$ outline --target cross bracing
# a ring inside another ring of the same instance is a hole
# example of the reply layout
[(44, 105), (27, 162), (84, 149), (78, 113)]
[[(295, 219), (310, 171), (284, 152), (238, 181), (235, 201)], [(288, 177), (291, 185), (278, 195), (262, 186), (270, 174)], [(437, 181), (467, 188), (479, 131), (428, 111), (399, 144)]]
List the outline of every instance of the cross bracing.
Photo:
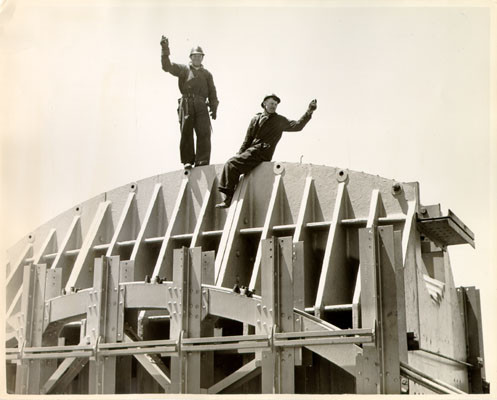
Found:
[(452, 213), (443, 217), (439, 207), (420, 204), (418, 183), (402, 183), (363, 173), (322, 166), (265, 162), (242, 181), (228, 210), (214, 209), (219, 197), (216, 188), (220, 166), (210, 166), (156, 176), (118, 188), (77, 205), (26, 236), (10, 250), (7, 277), (7, 377), (10, 392), (23, 393), (421, 393), (483, 392), (485, 388), (478, 291), (473, 288), (454, 288), (447, 246), (462, 243), (474, 244), (474, 234)]

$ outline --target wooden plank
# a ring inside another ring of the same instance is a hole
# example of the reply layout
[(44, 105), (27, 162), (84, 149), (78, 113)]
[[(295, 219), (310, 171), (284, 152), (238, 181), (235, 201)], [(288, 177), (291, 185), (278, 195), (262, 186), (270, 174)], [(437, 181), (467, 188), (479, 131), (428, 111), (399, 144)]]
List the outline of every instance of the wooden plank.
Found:
[[(304, 241), (294, 242), (293, 245), (293, 308), (305, 310), (305, 283), (304, 281), (305, 277), (305, 266)], [(304, 360), (302, 359), (303, 355), (302, 348), (296, 348), (294, 352), (295, 365), (298, 366), (302, 365), (304, 361), (308, 364), (310, 363), (309, 356)], [(300, 331), (302, 328), (302, 323), (301, 318), (298, 314), (294, 314), (294, 327), (296, 331)]]
[(354, 291), (352, 303), (352, 326), (354, 329), (359, 328), (360, 324), (360, 306), (361, 284), (361, 268), (359, 264), (359, 268), (356, 276), (356, 280), (354, 288)]
[[(36, 291), (37, 281), (36, 272), (36, 268), (32, 263), (23, 267), (23, 290), (21, 302), (21, 318), (18, 341), (29, 348), (32, 344), (33, 334), (33, 324), (35, 321), (35, 304), (38, 298)], [(36, 379), (30, 368), (31, 364), (26, 360), (21, 360), (16, 369), (16, 393), (21, 394), (34, 394), (34, 389), (30, 382), (30, 377), (35, 381)]]
[(372, 192), (371, 196), (370, 207), (367, 221), (366, 226), (366, 228), (371, 228), (377, 226), (378, 226), (378, 221), (380, 214), (380, 209), (382, 206), (380, 195), (380, 193), (378, 189), (374, 189)]
[(146, 248), (146, 242), (145, 240), (149, 235), (156, 234), (158, 224), (157, 219), (159, 218), (158, 211), (162, 184), (156, 184), (152, 193), (145, 215), (138, 234), (131, 253), (130, 260), (134, 262), (134, 280), (143, 280), (146, 275), (151, 275), (151, 268), (148, 266), (152, 264), (152, 260), (150, 254)]
[(42, 257), (47, 254), (50, 253), (54, 252), (57, 245), (56, 240), (56, 229), (50, 229), (45, 241), (42, 245), (37, 255), (35, 255), (33, 262), (33, 264), (39, 264), (43, 262)]
[[(106, 257), (102, 257), (95, 260), (93, 293), (90, 293), (90, 299), (92, 299), (94, 307), (88, 309), (87, 315), (86, 326), (87, 333), (91, 332), (89, 336), (90, 340), (90, 344), (95, 346), (97, 342), (108, 343), (116, 343), (119, 333), (122, 339), (123, 333), (118, 331), (119, 295), (120, 263), (119, 256)], [(89, 390), (90, 394), (106, 394), (115, 393), (116, 387), (117, 372), (116, 367), (116, 357), (96, 357), (96, 359), (90, 359), (89, 370)]]
[(465, 309), (465, 318), (467, 337), (468, 356), (467, 361), (475, 367), (469, 368), (470, 384), (470, 393), (484, 393), (483, 382), (485, 378), (483, 343), (481, 313), (480, 295), (479, 290), (474, 287), (464, 287)]
[[(277, 321), (275, 320), (278, 313), (278, 294), (276, 289), (277, 281), (277, 266), (279, 253), (274, 238), (264, 240), (260, 241), (262, 253), (261, 305), (258, 309), (259, 313), (256, 325), (256, 334), (261, 334), (272, 335), (273, 329)], [(278, 388), (277, 383), (279, 380), (279, 371), (276, 365), (276, 354), (271, 349), (261, 352), (261, 394), (268, 394), (277, 393)]]
[[(312, 257), (313, 253), (312, 244), (312, 239), (306, 226), (308, 222), (312, 220), (312, 216), (314, 205), (314, 195), (315, 191), (314, 184), (314, 180), (312, 176), (307, 176), (306, 178), (293, 238), (294, 246), (294, 250), (296, 257), (294, 261), (294, 272), (295, 276), (294, 283), (294, 307), (298, 309), (304, 310), (307, 305), (314, 305), (314, 294), (311, 289), (310, 283), (313, 279), (316, 267)], [(301, 348), (295, 349), (295, 365), (312, 365), (312, 354), (309, 352), (303, 352)], [(300, 328), (301, 322), (300, 317), (296, 314), (295, 319), (296, 326)]]
[[(166, 372), (166, 367), (161, 363), (159, 358), (155, 357), (145, 354), (134, 354), (133, 356), (144, 368), (157, 383), (163, 388), (166, 393), (169, 393), (171, 386), (171, 381)], [(124, 342), (129, 343), (134, 342), (126, 333)]]
[(118, 249), (117, 242), (122, 240), (129, 239), (129, 232), (125, 232), (131, 230), (127, 225), (132, 224), (131, 217), (132, 207), (134, 203), (135, 197), (135, 192), (130, 192), (127, 198), (124, 206), (121, 213), (120, 218), (116, 227), (112, 238), (109, 246), (107, 250), (106, 255), (108, 257), (119, 254)]
[(80, 358), (69, 357), (64, 359), (58, 367), (56, 371), (49, 377), (41, 389), (40, 393), (44, 394), (61, 393), (73, 380), (80, 372), (88, 362), (88, 359)]
[(404, 267), (406, 266), (408, 247), (410, 243), (414, 240), (414, 235), (418, 232), (415, 228), (416, 218), (416, 214), (417, 202), (414, 200), (408, 202), (408, 208), (406, 216), (406, 219), (402, 234), (402, 259)]
[[(356, 370), (356, 357), (362, 353), (362, 349), (358, 346), (354, 344), (336, 344), (329, 346), (309, 345), (305, 347), (338, 366), (351, 374), (355, 374)], [(309, 315), (302, 318), (303, 331), (336, 330), (340, 329), (329, 324), (323, 324), (323, 322), (315, 319)]]
[[(201, 388), (207, 389), (214, 383), (214, 352), (201, 352)], [(207, 295), (208, 291), (201, 287), (202, 296), (200, 305), (202, 322), (201, 323), (201, 337), (214, 337), (214, 326), (215, 322), (214, 318), (208, 317), (208, 299)], [(214, 277), (215, 251), (202, 252), (201, 281), (202, 284), (214, 285)]]
[[(70, 274), (72, 265), (66, 265), (66, 252), (80, 247), (82, 244), (77, 242), (77, 238), (81, 236), (76, 233), (81, 232), (81, 219), (80, 215), (75, 215), (63, 239), (60, 247), (52, 264), (50, 268), (53, 269), (60, 268), (62, 272), (62, 286), (64, 286)], [(70, 263), (74, 265), (74, 262)]]
[[(186, 309), (186, 319), (185, 334), (187, 338), (197, 338), (201, 336), (201, 320), (202, 298), (201, 284), (202, 268), (202, 254), (200, 246), (188, 250), (189, 261), (187, 264), (189, 269), (187, 273), (188, 284), (182, 288), (187, 291), (186, 301), (189, 305)], [(191, 352), (186, 354), (185, 376), (186, 380), (185, 384), (185, 393), (200, 394), (201, 382), (201, 356), (200, 352)]]
[(206, 220), (209, 215), (208, 211), (209, 209), (209, 205), (213, 203), (215, 190), (214, 183), (214, 176), (212, 176), (210, 182), (208, 182), (208, 187), (204, 195), (201, 208), (196, 223), (191, 241), (190, 248), (202, 246), (202, 234), (204, 230), (206, 224)]
[(18, 329), (18, 323), (13, 321), (17, 321), (16, 314), (20, 313), (21, 307), (21, 302), (23, 287), (23, 285), (21, 284), (8, 309), (6, 314), (6, 318), (5, 318), (8, 324), (12, 326), (14, 329)]
[[(293, 311), (294, 307), (294, 268), (293, 245), (291, 237), (278, 238), (276, 249), (279, 253), (278, 257), (277, 274), (278, 303), (278, 328), (280, 332), (295, 332)], [(277, 354), (277, 360), (279, 373), (277, 385), (277, 393), (287, 394), (291, 394), (295, 393), (295, 349), (291, 348), (283, 348)]]
[(90, 272), (90, 268), (94, 262), (93, 257), (93, 247), (99, 240), (100, 233), (107, 222), (108, 215), (111, 203), (108, 200), (100, 203), (94, 217), (91, 225), (84, 240), (83, 244), (72, 269), (69, 277), (65, 286), (66, 291), (69, 291), (71, 287), (90, 287), (91, 285), (92, 274)]
[(33, 245), (29, 242), (24, 248), (21, 254), (16, 262), (12, 266), (10, 273), (7, 277), (6, 282), (6, 303), (9, 307), (13, 299), (16, 295), (23, 281), (23, 270), (22, 266), (26, 263), (26, 259), (32, 254), (33, 249)]
[(207, 392), (209, 394), (217, 394), (228, 388), (248, 376), (251, 376), (256, 370), (260, 368), (260, 361), (255, 359), (247, 363), (231, 374), (222, 379), (214, 385), (210, 387)]
[(296, 224), (293, 239), (294, 242), (304, 241), (306, 223), (307, 223), (310, 217), (309, 215), (312, 211), (312, 200), (311, 191), (313, 184), (313, 179), (310, 175), (306, 179), (303, 192)]
[[(379, 294), (377, 266), (377, 251), (376, 228), (373, 223), (373, 227), (361, 228), (359, 232), (360, 263), (361, 273), (361, 316), (362, 328), (375, 329), (377, 332), (377, 323), (379, 319)], [(374, 344), (363, 344), (363, 354), (357, 356), (356, 384), (357, 388), (357, 393), (364, 394), (377, 394), (381, 393), (382, 383), (382, 378), (380, 374), (380, 349)], [(372, 201), (371, 210), (376, 210), (376, 202)], [(381, 346), (381, 337), (376, 337), (376, 343)], [(375, 221), (373, 216), (369, 221)], [(372, 211), (370, 217), (376, 213)]]
[(337, 192), (332, 219), (327, 239), (315, 303), (316, 315), (319, 317), (325, 304), (330, 305), (350, 302), (345, 291), (339, 289), (348, 287), (345, 281), (347, 273), (345, 264), (346, 249), (346, 238), (344, 229), (341, 226), (340, 221), (346, 217), (346, 208), (345, 204), (346, 188), (344, 182), (338, 184)]
[[(179, 223), (178, 223), (182, 216), (180, 212), (182, 210), (188, 185), (188, 179), (185, 177), (182, 181), (168, 226), (162, 242), (158, 257), (153, 271), (152, 278), (165, 275), (171, 278), (173, 272), (172, 267), (172, 260), (173, 244), (171, 238), (177, 231)], [(171, 264), (168, 266), (168, 262)]]
[[(170, 323), (170, 338), (181, 341), (187, 322), (189, 286), (188, 284), (189, 262), (188, 248), (184, 247), (173, 251), (173, 286), (168, 304), (168, 309), (171, 316)], [(185, 372), (186, 360), (187, 354), (181, 353), (176, 357), (171, 357), (171, 393), (185, 393), (186, 385)]]
[(404, 310), (398, 310), (397, 276), (396, 272), (397, 266), (393, 226), (383, 226), (378, 228), (379, 247), (379, 268), (381, 292), (381, 324), (378, 326), (381, 330), (382, 352), (382, 360), (383, 384), (382, 393), (387, 394), (400, 394), (400, 366), (399, 343), (399, 327), (398, 322), (399, 314), (404, 313)]
[(405, 282), (402, 246), (402, 232), (396, 230), (394, 233), (395, 264), (395, 266), (397, 301), (397, 306), (398, 310), (397, 315), (399, 349), (399, 361), (406, 363), (408, 362), (407, 331), (406, 314), (406, 305)]
[[(242, 256), (236, 263), (231, 262), (236, 258), (235, 246), (239, 243), (240, 239), (238, 231), (240, 224), (241, 215), (248, 200), (246, 199), (248, 191), (248, 179), (243, 177), (239, 183), (228, 212), (220, 242), (216, 256), (215, 267), (216, 286), (232, 287), (236, 282), (236, 276), (242, 272), (243, 266), (241, 261), (245, 261)], [(228, 265), (231, 267), (228, 273)]]
[(260, 270), (262, 254), (261, 242), (269, 237), (271, 230), (271, 228), (274, 224), (275, 218), (277, 214), (277, 201), (280, 195), (281, 175), (277, 174), (274, 179), (271, 196), (269, 202), (267, 209), (266, 216), (257, 251), (255, 262), (253, 268), (249, 286), (250, 290), (259, 290), (260, 284)]

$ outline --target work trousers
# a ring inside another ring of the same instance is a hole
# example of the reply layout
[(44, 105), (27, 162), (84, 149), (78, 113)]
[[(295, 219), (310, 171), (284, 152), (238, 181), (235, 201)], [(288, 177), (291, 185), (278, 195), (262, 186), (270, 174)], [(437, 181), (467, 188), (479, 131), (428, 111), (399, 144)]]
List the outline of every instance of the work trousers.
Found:
[(251, 147), (243, 152), (231, 158), (225, 163), (218, 187), (219, 190), (229, 196), (232, 196), (239, 181), (240, 175), (248, 173), (264, 161), (267, 161), (260, 152), (263, 150), (258, 147)]
[[(180, 128), (181, 132), (180, 147), (180, 156), (182, 164), (208, 165), (210, 163), (211, 145), (211, 125), (207, 105), (198, 101), (188, 101), (188, 114), (184, 115), (180, 115)], [(193, 133), (194, 129), (196, 134), (196, 145), (195, 147)]]

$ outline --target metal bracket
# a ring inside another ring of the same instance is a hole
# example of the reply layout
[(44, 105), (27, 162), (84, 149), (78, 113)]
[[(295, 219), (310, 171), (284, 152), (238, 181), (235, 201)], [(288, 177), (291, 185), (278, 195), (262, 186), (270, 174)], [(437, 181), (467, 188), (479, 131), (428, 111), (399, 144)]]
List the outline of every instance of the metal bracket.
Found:
[(474, 249), (475, 245), (474, 239), (475, 239), (474, 233), (450, 210), (448, 210), (448, 215), (436, 217), (426, 217), (425, 214), (417, 214), (417, 224), (418, 230), (434, 242), (444, 247), (451, 245), (469, 243)]
[(49, 301), (45, 301), (44, 313), (43, 330), (44, 331), (45, 331), (49, 324), (50, 318), (51, 306), (51, 302)]
[(202, 302), (201, 319), (203, 320), (208, 316), (209, 312), (209, 292), (207, 289), (203, 288), (202, 291)]
[(348, 180), (348, 170), (346, 169), (340, 169), (336, 171), (336, 178), (338, 182), (344, 182)]
[(275, 162), (274, 166), (273, 167), (273, 172), (277, 175), (279, 175), (283, 173), (285, 169), (284, 165), (280, 162)]

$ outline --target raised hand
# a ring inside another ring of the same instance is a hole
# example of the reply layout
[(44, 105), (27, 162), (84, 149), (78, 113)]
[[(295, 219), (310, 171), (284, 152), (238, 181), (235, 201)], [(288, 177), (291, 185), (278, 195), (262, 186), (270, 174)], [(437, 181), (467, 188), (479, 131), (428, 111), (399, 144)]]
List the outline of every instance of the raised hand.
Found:
[(317, 108), (317, 101), (318, 100), (314, 99), (309, 103), (308, 110), (310, 112), (312, 112), (316, 110)]
[(163, 48), (167, 48), (169, 47), (168, 38), (163, 35), (162, 35), (161, 39), (160, 44)]

